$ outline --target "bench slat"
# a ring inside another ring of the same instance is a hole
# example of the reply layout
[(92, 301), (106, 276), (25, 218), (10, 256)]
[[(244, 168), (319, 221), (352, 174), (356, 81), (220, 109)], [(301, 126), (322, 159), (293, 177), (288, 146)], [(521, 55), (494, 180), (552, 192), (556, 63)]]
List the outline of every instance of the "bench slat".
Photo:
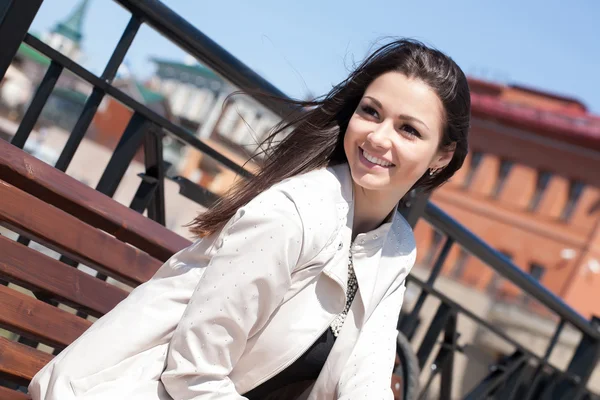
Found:
[(4, 387), (0, 387), (0, 400), (31, 400), (31, 398), (26, 394), (9, 389)]
[(52, 297), (69, 306), (80, 310), (97, 317), (103, 316), (127, 296), (127, 292), (115, 286), (95, 278), (86, 273), (45, 255), (28, 247), (4, 237), (0, 236), (0, 275), (3, 279), (33, 291), (40, 290), (45, 293), (52, 293)]
[[(63, 348), (67, 346), (80, 336), (91, 324), (92, 322), (42, 302), (8, 287), (0, 285), (0, 327), (19, 334), (36, 341), (41, 342), (53, 347)], [(4, 364), (0, 360), (0, 365)]]
[(162, 264), (162, 262), (139, 250), (91, 226), (55, 207), (7, 183), (0, 180), (0, 224), (1, 224), (83, 264), (96, 269), (105, 274), (130, 285), (135, 286), (148, 280)]
[(91, 225), (107, 232), (121, 240), (139, 248), (162, 261), (166, 261), (174, 253), (190, 245), (190, 241), (167, 229), (161, 225), (151, 220), (39, 160), (7, 142), (0, 140), (0, 179), (13, 185), (73, 215)]
[(28, 385), (33, 376), (50, 361), (54, 357), (52, 355), (16, 342), (10, 341), (0, 336), (0, 375), (10, 378), (10, 380), (23, 386)]

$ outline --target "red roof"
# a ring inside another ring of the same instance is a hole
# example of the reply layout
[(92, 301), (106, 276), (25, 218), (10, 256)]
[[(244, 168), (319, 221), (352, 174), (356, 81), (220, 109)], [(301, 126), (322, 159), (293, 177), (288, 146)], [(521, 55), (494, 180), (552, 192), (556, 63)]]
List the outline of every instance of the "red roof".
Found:
[[(595, 149), (600, 151), (600, 117), (587, 112), (585, 105), (576, 100), (539, 91), (520, 87), (511, 87), (470, 79), (472, 107), (472, 117), (490, 120), (494, 120), (503, 124), (525, 129), (566, 142)], [(556, 100), (570, 105), (568, 107), (551, 110), (506, 100), (501, 98), (500, 94), (506, 90), (525, 92), (538, 96), (542, 99)]]

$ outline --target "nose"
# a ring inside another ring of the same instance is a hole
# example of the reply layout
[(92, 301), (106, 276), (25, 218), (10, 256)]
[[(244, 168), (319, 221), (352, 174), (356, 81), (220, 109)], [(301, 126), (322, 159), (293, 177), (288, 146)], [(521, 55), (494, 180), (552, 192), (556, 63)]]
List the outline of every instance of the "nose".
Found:
[(367, 135), (367, 140), (373, 147), (385, 149), (389, 148), (391, 144), (391, 136), (393, 129), (393, 124), (386, 120), (377, 125), (376, 129)]

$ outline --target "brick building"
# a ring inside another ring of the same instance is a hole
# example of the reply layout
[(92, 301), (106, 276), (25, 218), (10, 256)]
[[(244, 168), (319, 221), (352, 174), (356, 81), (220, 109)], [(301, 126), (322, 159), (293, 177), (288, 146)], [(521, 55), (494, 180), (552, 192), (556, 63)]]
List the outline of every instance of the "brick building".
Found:
[[(584, 105), (575, 100), (521, 87), (499, 85), (470, 79), (472, 94), (472, 125), (470, 141), (471, 152), (464, 166), (452, 180), (433, 195), (433, 201), (492, 246), (501, 252), (585, 316), (600, 315), (600, 118), (589, 113)], [(500, 300), (508, 302), (527, 302), (515, 287), (497, 277), (493, 272), (456, 245), (444, 267), (444, 273), (469, 285), (488, 292)], [(433, 258), (442, 237), (422, 221), (416, 228), (420, 261), (425, 264)]]

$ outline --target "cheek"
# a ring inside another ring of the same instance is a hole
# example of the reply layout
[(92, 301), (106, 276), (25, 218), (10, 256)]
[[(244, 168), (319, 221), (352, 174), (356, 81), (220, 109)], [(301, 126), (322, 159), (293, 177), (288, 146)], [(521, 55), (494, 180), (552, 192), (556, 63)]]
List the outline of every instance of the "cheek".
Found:
[(360, 129), (359, 125), (353, 117), (349, 122), (344, 135), (344, 147), (347, 158), (350, 152), (355, 147), (360, 138)]
[(403, 143), (397, 147), (397, 156), (400, 161), (400, 173), (411, 179), (416, 177), (420, 177), (427, 169), (435, 152), (428, 147), (430, 146), (424, 146), (423, 143)]

